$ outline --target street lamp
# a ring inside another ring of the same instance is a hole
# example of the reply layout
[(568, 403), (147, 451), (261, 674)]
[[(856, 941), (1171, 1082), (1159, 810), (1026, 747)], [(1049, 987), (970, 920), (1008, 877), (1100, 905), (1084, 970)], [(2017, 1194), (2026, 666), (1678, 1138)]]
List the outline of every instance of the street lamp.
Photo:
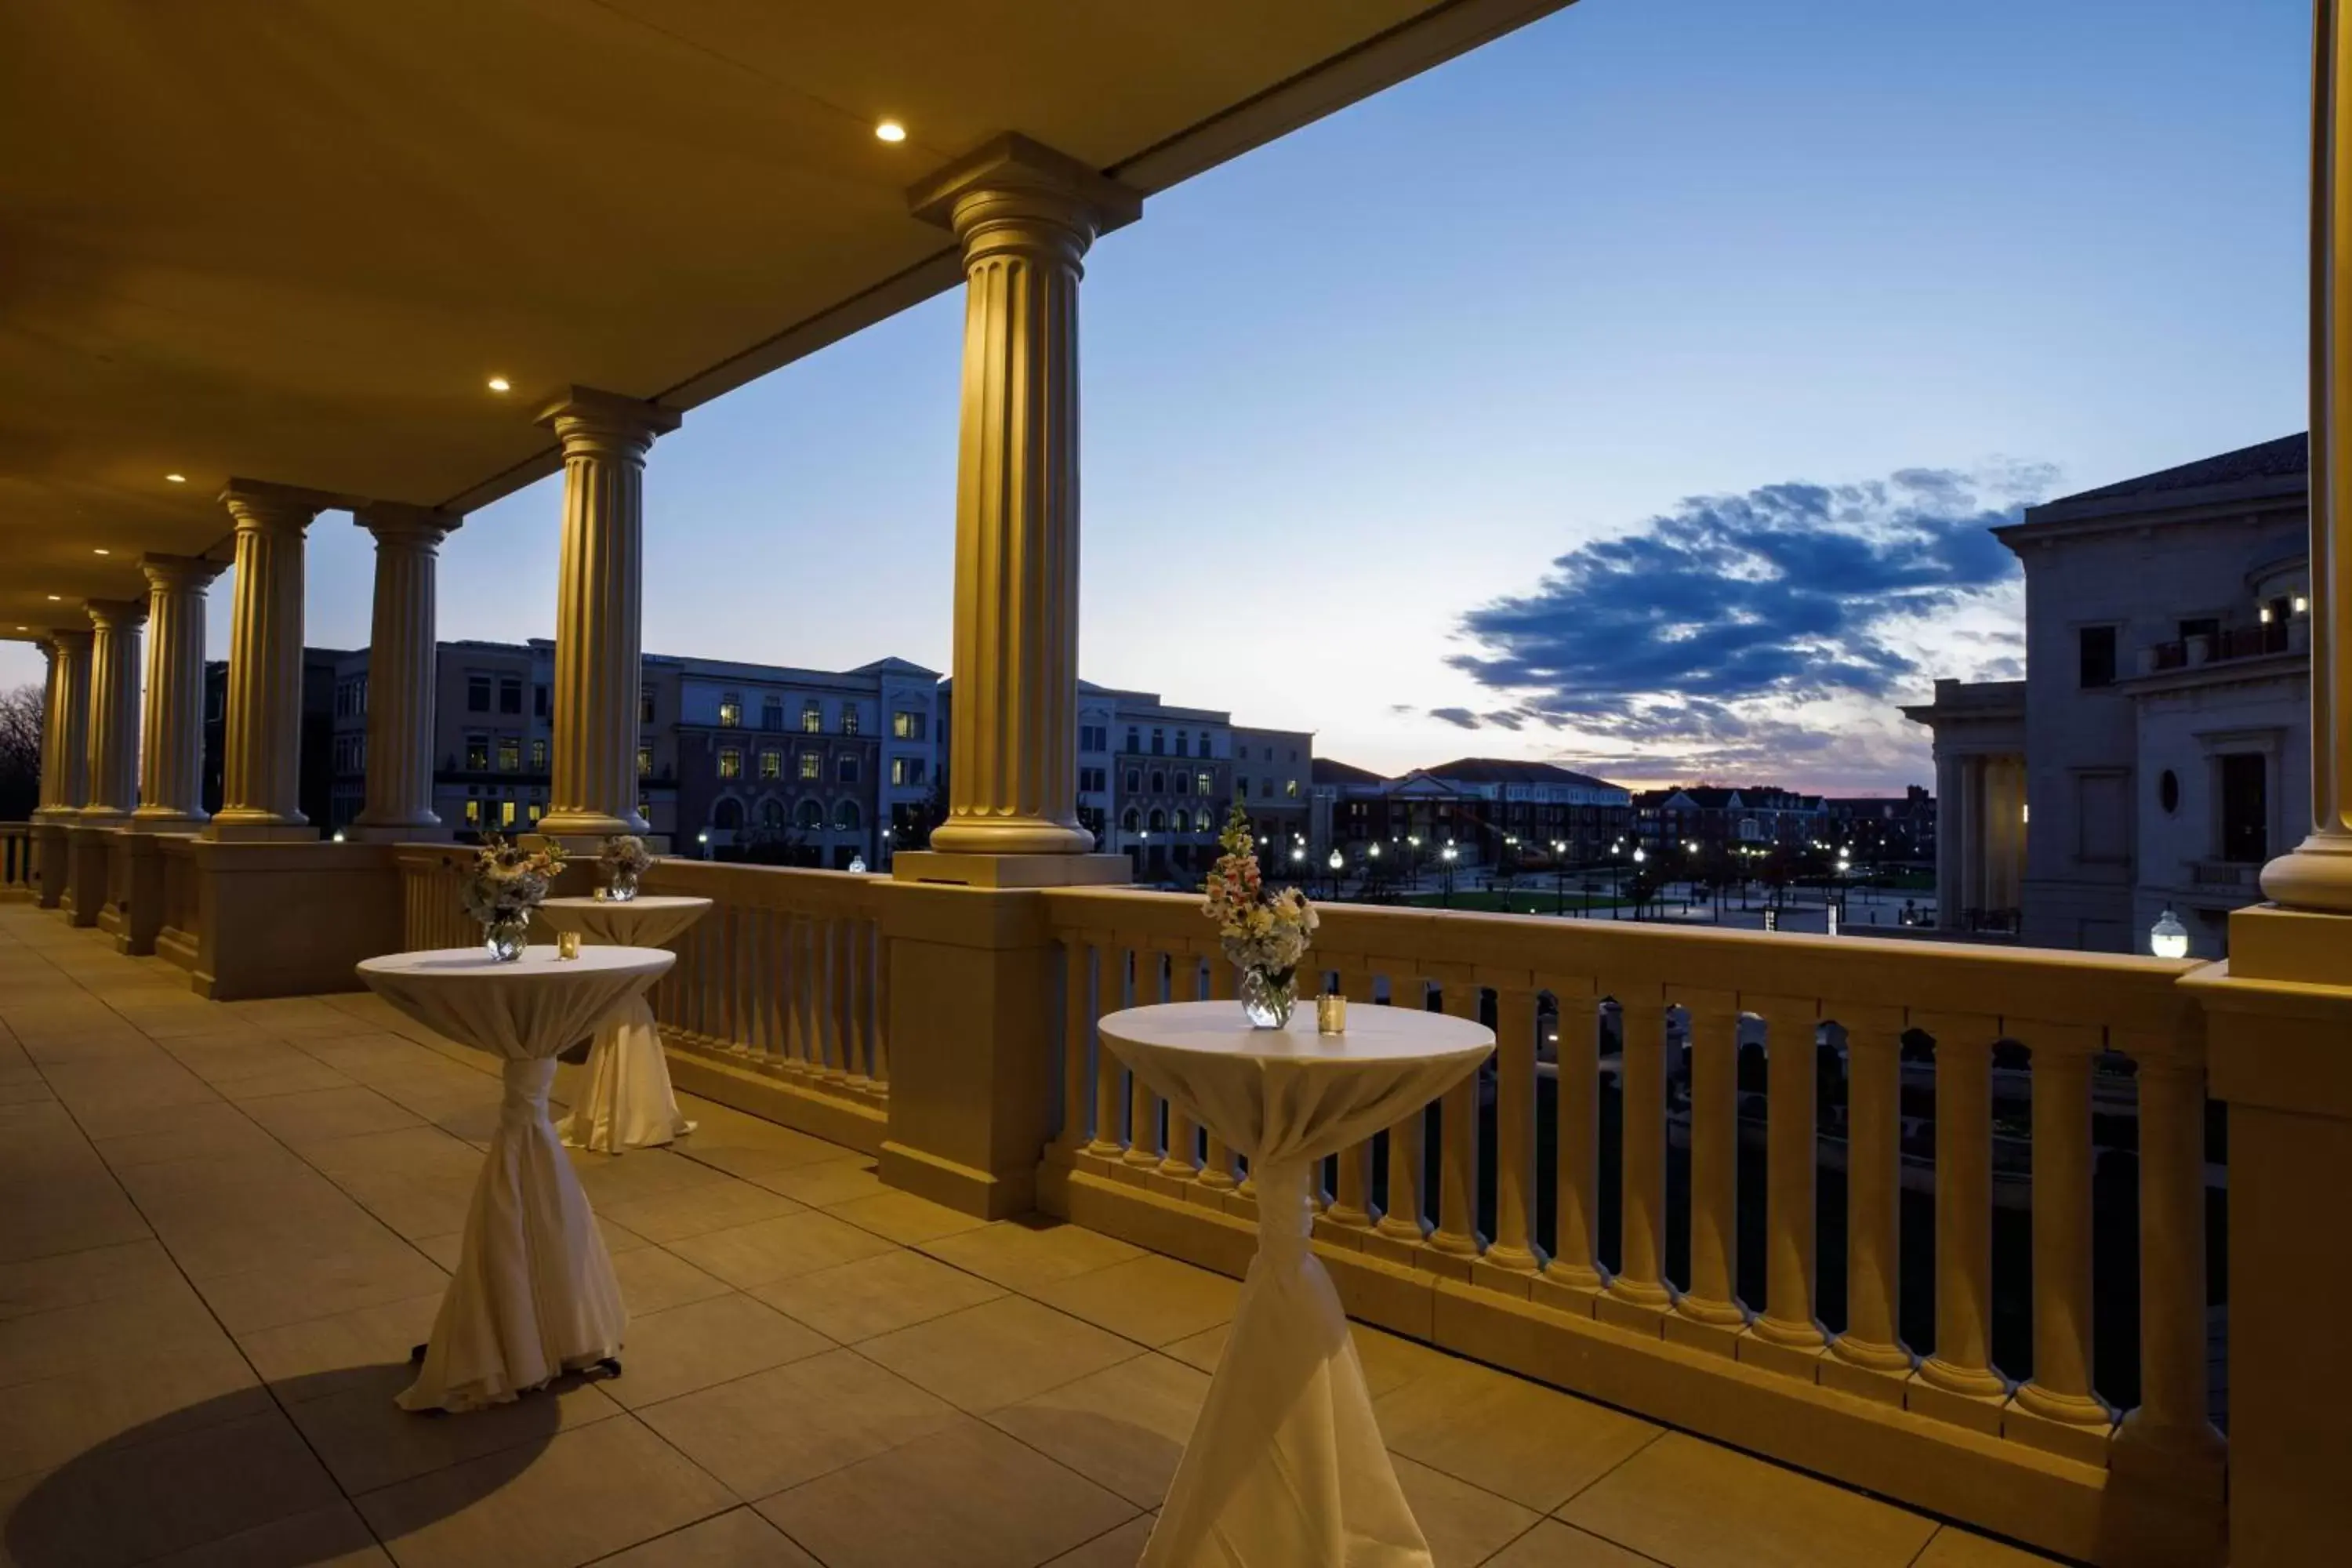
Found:
[(698, 832), (698, 840), (701, 858), (709, 859), (709, 832), (706, 829)]
[(2149, 935), (2150, 950), (2154, 955), (2162, 958), (2177, 959), (2186, 957), (2189, 952), (2189, 936), (2186, 929), (2168, 903), (2151, 928)]
[(1330, 853), (1327, 863), (1331, 874), (1330, 898), (1337, 900), (1340, 874), (1344, 867), (1344, 858), (1340, 850), (1335, 847)]
[(1564, 888), (1566, 866), (1566, 845), (1564, 841), (1556, 839), (1550, 844), (1555, 861), (1556, 896), (1556, 917), (1564, 917)]
[(1454, 886), (1454, 868), (1457, 854), (1455, 846), (1450, 840), (1444, 847), (1442, 853), (1444, 873), (1444, 881), (1443, 901), (1444, 907), (1450, 908), (1450, 900)]

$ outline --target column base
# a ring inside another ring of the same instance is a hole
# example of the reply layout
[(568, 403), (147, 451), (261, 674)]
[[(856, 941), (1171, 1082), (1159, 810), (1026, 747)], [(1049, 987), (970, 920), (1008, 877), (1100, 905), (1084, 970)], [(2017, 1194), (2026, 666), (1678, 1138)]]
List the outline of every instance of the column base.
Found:
[(642, 837), (648, 831), (646, 823), (608, 815), (583, 812), (549, 813), (539, 821), (534, 837), (558, 840), (569, 850), (580, 846), (599, 847), (605, 838), (626, 835)]
[(2352, 834), (2313, 832), (2294, 849), (2264, 865), (2259, 881), (2263, 894), (2277, 903), (2297, 909), (2345, 913), (2352, 912)]
[(260, 821), (228, 821), (216, 816), (204, 828), (203, 837), (212, 841), (228, 843), (318, 842), (320, 837), (319, 831), (306, 822)]
[(1030, 856), (1084, 857), (1096, 848), (1093, 835), (1075, 825), (1032, 817), (953, 816), (932, 831), (929, 843), (935, 851), (979, 856)]
[(891, 875), (896, 881), (937, 883), (995, 889), (1028, 889), (1052, 887), (1123, 885), (1133, 880), (1133, 867), (1128, 857), (1117, 854), (1007, 854), (905, 850), (894, 855)]
[(121, 808), (88, 806), (76, 813), (70, 820), (70, 826), (92, 827), (123, 827), (131, 821), (132, 812)]
[(180, 811), (164, 808), (142, 806), (131, 814), (127, 826), (134, 831), (163, 833), (187, 833), (201, 830), (210, 820), (209, 814), (200, 811)]

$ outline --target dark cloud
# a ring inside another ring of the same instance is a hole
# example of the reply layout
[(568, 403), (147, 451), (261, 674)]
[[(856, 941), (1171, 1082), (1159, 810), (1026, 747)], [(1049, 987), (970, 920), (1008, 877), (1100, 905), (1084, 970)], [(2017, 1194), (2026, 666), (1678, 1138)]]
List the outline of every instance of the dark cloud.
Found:
[[(1496, 600), (1464, 616), (1460, 630), (1474, 647), (1450, 662), (1515, 700), (1506, 729), (1526, 721), (1572, 727), (1614, 753), (1654, 755), (1654, 746), (1727, 766), (1819, 750), (1831, 737), (1768, 716), (1841, 697), (1883, 701), (1896, 684), (1926, 677), (1899, 633), (2000, 592), (2019, 575), (2015, 557), (1990, 533), (2055, 479), (2048, 468), (2016, 468), (1984, 473), (1909, 468), (1864, 485), (1774, 484), (1738, 497), (1695, 498), (1625, 534), (1582, 545), (1560, 557), (1533, 592)], [(1473, 716), (1457, 708), (1433, 714), (1468, 728)]]
[(1466, 730), (1477, 729), (1480, 724), (1479, 717), (1468, 709), (1455, 707), (1429, 710), (1429, 716)]

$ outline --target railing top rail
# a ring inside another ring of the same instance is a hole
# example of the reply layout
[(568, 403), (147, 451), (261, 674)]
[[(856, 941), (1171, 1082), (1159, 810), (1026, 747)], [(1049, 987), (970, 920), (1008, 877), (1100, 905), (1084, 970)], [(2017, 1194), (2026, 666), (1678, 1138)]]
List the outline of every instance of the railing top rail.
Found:
[[(2196, 1006), (2175, 981), (2200, 965), (2194, 961), (2045, 949), (1675, 926), (1650, 923), (1325, 903), (1310, 967), (1392, 967), (1434, 978), (1457, 976), (1484, 984), (1547, 988), (1563, 980), (1589, 979), (1614, 992), (1654, 987), (1668, 1002), (1702, 993), (1742, 998), (1805, 998), (1819, 1001), (1824, 1018), (1845, 1007), (1901, 1008), (1912, 1015), (1971, 1015), (2011, 1021), (2095, 1026), (2149, 1044), (2179, 1037)], [(1054, 925), (1063, 933), (1111, 932), (1120, 941), (1213, 951), (1215, 937), (1193, 896), (1124, 889), (1066, 889), (1047, 892)]]
[(808, 913), (840, 915), (869, 915), (875, 912), (880, 889), (888, 885), (887, 879), (865, 873), (818, 868), (667, 858), (657, 859), (646, 877), (648, 889), (710, 897), (718, 900)]

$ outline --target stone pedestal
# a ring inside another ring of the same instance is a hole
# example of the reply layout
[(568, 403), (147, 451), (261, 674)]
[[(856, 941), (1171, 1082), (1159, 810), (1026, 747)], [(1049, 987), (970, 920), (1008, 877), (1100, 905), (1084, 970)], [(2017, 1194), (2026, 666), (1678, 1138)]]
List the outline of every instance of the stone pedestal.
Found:
[(65, 828), (67, 880), (59, 906), (67, 915), (70, 924), (79, 927), (96, 927), (109, 897), (110, 845), (121, 830), (115, 826), (100, 824), (76, 824)]

